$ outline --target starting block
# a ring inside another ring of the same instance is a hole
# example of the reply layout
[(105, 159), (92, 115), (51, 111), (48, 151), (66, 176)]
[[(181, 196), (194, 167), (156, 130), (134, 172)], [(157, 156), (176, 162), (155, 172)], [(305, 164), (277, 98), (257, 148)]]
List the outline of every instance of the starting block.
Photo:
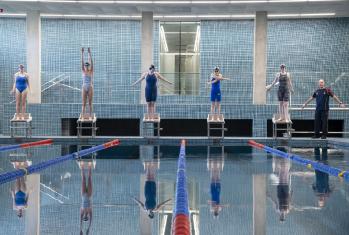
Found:
[[(159, 113), (154, 113), (152, 117), (147, 113), (144, 113), (143, 122), (143, 133), (148, 133), (147, 132), (147, 130), (152, 130), (155, 134), (156, 137), (160, 137), (160, 132), (162, 129), (160, 126), (161, 119)], [(152, 134), (149, 136), (152, 136), (153, 132)], [(142, 135), (146, 136), (144, 134)]]
[[(93, 115), (86, 114), (82, 115), (81, 113), (77, 122), (77, 134), (78, 138), (85, 137), (95, 137), (96, 135), (96, 131), (98, 128), (96, 127), (96, 123), (97, 119), (95, 113), (91, 114)], [(84, 130), (89, 130), (91, 131), (91, 135), (87, 135), (83, 136), (82, 134), (82, 130), (86, 129)]]
[(221, 132), (221, 138), (224, 138), (224, 132), (227, 131), (227, 128), (224, 127), (225, 123), (224, 116), (223, 114), (215, 114), (209, 113), (207, 119), (207, 136), (210, 137), (211, 137), (211, 130), (220, 130)]
[(279, 114), (273, 114), (272, 122), (273, 124), (273, 138), (277, 138), (277, 135), (278, 131), (286, 131), (283, 135), (283, 136), (288, 138), (292, 138), (292, 132), (296, 131), (292, 128), (292, 122), (291, 120), (289, 121), (284, 120), (280, 121), (279, 116), (280, 118)]
[(10, 129), (11, 137), (24, 137), (16, 134), (18, 134), (17, 131), (24, 130), (25, 135), (23, 135), (27, 138), (32, 136), (32, 117), (30, 113), (25, 113), (21, 116), (17, 115), (17, 113), (15, 113), (13, 118), (10, 121)]

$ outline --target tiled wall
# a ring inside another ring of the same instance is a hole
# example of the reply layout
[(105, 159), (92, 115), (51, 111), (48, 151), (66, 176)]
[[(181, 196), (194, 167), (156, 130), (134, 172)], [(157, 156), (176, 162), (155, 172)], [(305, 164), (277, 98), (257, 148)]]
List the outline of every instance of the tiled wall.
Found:
[[(143, 116), (144, 107), (139, 104), (140, 86), (131, 87), (130, 84), (140, 76), (140, 21), (130, 21), (47, 19), (42, 19), (42, 79), (44, 83), (58, 76), (65, 79), (62, 83), (67, 86), (56, 85), (43, 92), (43, 105), (29, 105), (29, 111), (34, 114), (34, 135), (61, 135), (61, 118), (77, 117), (80, 111), (81, 94), (79, 90), (81, 86), (80, 55), (80, 47), (91, 47), (95, 64), (94, 95), (95, 110), (99, 118), (131, 118)], [(232, 80), (222, 82), (222, 109), (227, 119), (253, 119), (253, 136), (266, 136), (266, 122), (276, 110), (276, 87), (268, 94), (267, 105), (257, 106), (252, 105), (253, 49), (253, 37), (254, 24), (253, 20), (233, 21), (220, 20), (222, 21), (201, 21), (200, 61), (201, 65), (200, 90), (199, 96), (180, 96), (174, 95), (158, 96), (158, 109), (163, 118), (192, 118), (205, 119), (209, 109), (209, 90), (205, 83), (214, 66), (220, 66), (224, 75)], [(292, 103), (302, 104), (316, 87), (316, 80), (323, 78), (329, 83), (333, 83), (333, 91), (347, 103), (349, 102), (348, 90), (349, 82), (349, 18), (332, 19), (272, 20), (268, 22), (268, 50), (267, 81), (271, 83), (280, 63), (285, 63), (292, 76), (296, 92), (292, 98)], [(14, 104), (9, 104), (12, 98), (7, 94), (12, 85), (11, 77), (19, 63), (25, 63), (25, 19), (5, 19), (1, 18), (0, 23), (0, 37), (2, 46), (0, 50), (0, 112), (0, 133), (9, 134), (9, 120), (14, 112)], [(159, 22), (154, 20), (154, 64), (159, 65)], [(313, 112), (293, 112), (292, 118), (313, 119)], [(345, 119), (348, 113), (332, 111), (331, 119)], [(51, 84), (47, 84), (43, 88), (47, 88)], [(346, 121), (345, 129), (349, 128)]]
[[(133, 103), (139, 100), (138, 93), (133, 89), (131, 90), (129, 85), (139, 77), (140, 69), (140, 21), (83, 20), (70, 20), (42, 19), (42, 65), (43, 81), (47, 81), (63, 74), (67, 75), (70, 80), (69, 86), (80, 89), (82, 84), (81, 73), (81, 47), (85, 47), (85, 62), (87, 59), (87, 47), (91, 47), (94, 65), (94, 103)], [(61, 86), (55, 86), (44, 92), (43, 103), (77, 103), (81, 102), (80, 91)]]
[[(313, 19), (291, 20), (270, 20), (268, 23), (268, 49), (267, 80), (270, 84), (279, 70), (280, 63), (285, 63), (291, 75), (295, 89), (295, 93), (292, 97), (292, 104), (302, 104), (312, 93), (316, 88), (319, 79), (324, 79), (328, 86), (331, 86), (335, 93), (342, 98), (345, 103), (349, 103), (349, 97), (348, 93), (349, 85), (349, 18), (341, 18), (337, 19)], [(277, 101), (276, 94), (276, 87), (268, 96), (268, 104)]]
[[(3, 104), (8, 103), (14, 100), (16, 98), (12, 95), (10, 95), (10, 90), (12, 89), (13, 81), (13, 76), (17, 71), (19, 63), (26, 65), (26, 23), (25, 19), (14, 19), (0, 18), (0, 117), (2, 117), (3, 109)], [(2, 133), (2, 123), (4, 119), (0, 118), (0, 133)]]

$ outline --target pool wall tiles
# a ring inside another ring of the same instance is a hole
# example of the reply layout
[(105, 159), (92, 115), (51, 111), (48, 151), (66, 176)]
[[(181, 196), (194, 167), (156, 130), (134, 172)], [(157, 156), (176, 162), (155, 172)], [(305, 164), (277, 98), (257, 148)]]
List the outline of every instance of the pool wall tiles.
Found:
[[(94, 108), (99, 118), (127, 118), (142, 117), (145, 108), (139, 104), (140, 87), (130, 87), (130, 84), (138, 78), (140, 73), (140, 21), (69, 20), (42, 19), (42, 81), (46, 82), (58, 76), (62, 76), (66, 85), (79, 89), (81, 85), (80, 47), (91, 47), (95, 63), (95, 82)], [(209, 89), (205, 87), (205, 82), (215, 64), (221, 66), (223, 74), (233, 80), (222, 82), (222, 109), (227, 119), (253, 119), (253, 136), (266, 136), (266, 122), (277, 109), (276, 88), (267, 94), (268, 105), (252, 105), (253, 27), (253, 21), (201, 21), (200, 96), (185, 96), (171, 95), (159, 96), (158, 109), (163, 118), (184, 118), (205, 119), (209, 110)], [(315, 89), (317, 79), (326, 78), (327, 83), (333, 83), (333, 89), (345, 103), (349, 103), (348, 89), (349, 59), (347, 55), (349, 51), (349, 43), (346, 39), (349, 35), (349, 18), (337, 19), (291, 20), (271, 20), (268, 25), (268, 50), (267, 81), (271, 82), (281, 63), (286, 63), (292, 76), (296, 92), (292, 98), (292, 103), (303, 103)], [(29, 111), (34, 114), (34, 135), (61, 135), (61, 118), (77, 117), (80, 111), (80, 92), (65, 86), (56, 86), (43, 92), (43, 105), (29, 105)], [(11, 99), (6, 95), (12, 85), (11, 79), (7, 79), (15, 70), (16, 65), (21, 62), (15, 55), (25, 53), (10, 43), (10, 37), (19, 39), (23, 45), (25, 19), (6, 19), (16, 30), (9, 31), (6, 23), (1, 25), (2, 37), (6, 47), (0, 58), (4, 58), (5, 51), (15, 51), (8, 60), (1, 59), (0, 83), (5, 84), (0, 88), (3, 107), (1, 126), (3, 135), (9, 133), (9, 121), (14, 111), (14, 104), (9, 104)], [(154, 63), (159, 64), (159, 22), (154, 20)], [(313, 112), (292, 112), (292, 118), (313, 119)], [(331, 119), (345, 119), (347, 113), (333, 110), (330, 114)], [(96, 34), (90, 35), (87, 30), (92, 29)], [(345, 125), (346, 132), (349, 127), (346, 120)], [(280, 27), (284, 28), (284, 32), (280, 32)], [(13, 31), (18, 32), (12, 37)], [(234, 38), (230, 35), (240, 35)]]

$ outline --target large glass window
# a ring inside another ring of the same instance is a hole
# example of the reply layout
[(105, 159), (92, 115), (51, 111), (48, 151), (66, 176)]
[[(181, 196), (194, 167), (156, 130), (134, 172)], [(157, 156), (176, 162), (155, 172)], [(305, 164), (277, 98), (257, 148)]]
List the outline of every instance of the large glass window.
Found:
[(163, 83), (160, 87), (160, 93), (165, 94), (192, 95), (199, 95), (199, 82), (200, 60), (200, 22), (160, 22), (160, 73), (164, 75), (168, 79), (174, 82), (174, 86)]

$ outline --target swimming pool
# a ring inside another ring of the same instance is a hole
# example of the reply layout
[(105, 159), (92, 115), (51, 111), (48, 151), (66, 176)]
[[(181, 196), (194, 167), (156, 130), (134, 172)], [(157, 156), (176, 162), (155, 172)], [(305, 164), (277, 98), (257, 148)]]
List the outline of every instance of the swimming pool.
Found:
[[(346, 234), (349, 228), (347, 221), (349, 214), (349, 184), (338, 178), (319, 172), (315, 172), (295, 163), (247, 146), (187, 146), (186, 151), (187, 166), (186, 171), (187, 175), (191, 228), (193, 234)], [(93, 218), (91, 226), (91, 234), (170, 234), (176, 177), (179, 146), (121, 146), (99, 152), (96, 157), (96, 168), (91, 171), (93, 189), (92, 202)], [(0, 218), (1, 234), (22, 234), (30, 229), (28, 223), (39, 218), (40, 234), (80, 234), (80, 219), (82, 176), (78, 164), (74, 161), (68, 161), (46, 169), (40, 173), (40, 214), (28, 208), (23, 218), (18, 217), (12, 207), (12, 199), (9, 190), (13, 182), (0, 185), (0, 200), (3, 209)], [(0, 166), (1, 174), (14, 169), (9, 160), (19, 160), (30, 159), (34, 164), (75, 151), (79, 146), (65, 145), (54, 145), (0, 153)], [(349, 151), (324, 147), (302, 148), (280, 147), (282, 151), (287, 151), (343, 169), (348, 169)], [(135, 197), (144, 203), (145, 185), (152, 178), (156, 183), (156, 204), (172, 198), (152, 219), (131, 199)], [(220, 206), (218, 216), (214, 215), (213, 203), (218, 197)], [(84, 232), (88, 226), (88, 222), (83, 222)], [(149, 177), (149, 165), (154, 177)], [(85, 171), (86, 179), (89, 171)]]

